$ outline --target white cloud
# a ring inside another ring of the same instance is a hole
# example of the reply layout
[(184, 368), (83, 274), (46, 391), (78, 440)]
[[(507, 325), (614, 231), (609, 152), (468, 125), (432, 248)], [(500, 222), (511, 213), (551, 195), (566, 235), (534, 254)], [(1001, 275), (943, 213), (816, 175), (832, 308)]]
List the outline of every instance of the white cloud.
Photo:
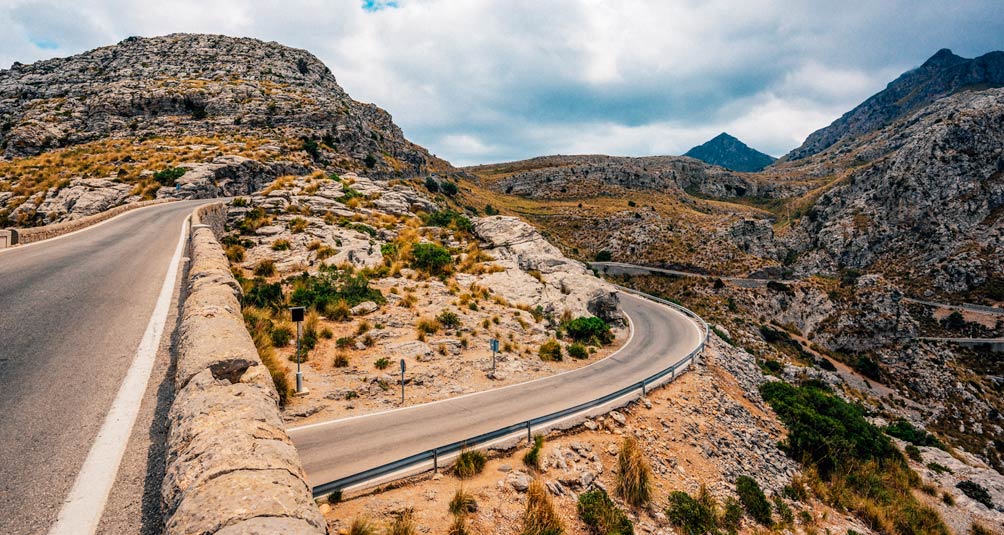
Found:
[(387, 108), (411, 139), (457, 164), (519, 158), (554, 152), (594, 152), (629, 155), (679, 153), (724, 130), (775, 156), (797, 146), (810, 131), (826, 125), (902, 72), (946, 45), (971, 56), (998, 46), (1004, 16), (991, 1), (965, 2), (948, 9), (940, 2), (850, 0), (839, 5), (821, 1), (794, 4), (777, 0), (726, 1), (592, 0), (421, 0), (377, 1), (378, 10), (365, 10), (363, 0), (162, 1), (92, 0), (85, 4), (44, 0), (0, 0), (0, 65), (71, 54), (135, 35), (156, 35), (182, 31), (250, 36), (308, 49), (323, 59), (352, 97)]

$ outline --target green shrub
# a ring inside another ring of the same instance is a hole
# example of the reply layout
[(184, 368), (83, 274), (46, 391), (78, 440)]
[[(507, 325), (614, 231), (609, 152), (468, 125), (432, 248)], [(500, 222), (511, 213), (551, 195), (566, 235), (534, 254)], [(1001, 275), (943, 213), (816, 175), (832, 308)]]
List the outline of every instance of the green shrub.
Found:
[(462, 232), (469, 232), (473, 227), (469, 218), (458, 212), (451, 210), (440, 210), (424, 217), (423, 220), (424, 225), (448, 228)]
[(568, 322), (563, 326), (565, 331), (570, 337), (579, 342), (585, 342), (599, 344), (608, 344), (613, 340), (613, 336), (608, 325), (601, 319), (594, 316), (588, 317), (578, 317)]
[(984, 505), (988, 508), (992, 510), (995, 508), (991, 497), (988, 491), (980, 485), (970, 480), (964, 480), (956, 484), (956, 487), (964, 493), (968, 497)]
[(440, 184), (440, 188), (443, 193), (448, 196), (451, 197), (455, 196), (458, 192), (458, 186), (453, 182), (449, 181), (445, 181)]
[(280, 283), (268, 283), (259, 277), (250, 281), (244, 289), (244, 294), (242, 298), (242, 306), (246, 307), (251, 306), (261, 308), (269, 308), (276, 310), (283, 307), (285, 303), (285, 299)]
[(927, 468), (940, 475), (946, 473), (951, 474), (955, 473), (951, 469), (945, 466), (935, 462), (927, 463)]
[(616, 492), (628, 504), (634, 507), (640, 507), (648, 503), (651, 499), (651, 469), (637, 440), (632, 435), (624, 438), (618, 454), (618, 469), (616, 475)]
[(882, 373), (881, 369), (876, 361), (869, 357), (864, 355), (859, 355), (854, 363), (854, 369), (867, 378), (876, 381), (882, 381)]
[(748, 476), (740, 476), (736, 481), (736, 490), (740, 501), (750, 516), (757, 522), (765, 526), (770, 526), (772, 522), (770, 507), (765, 495), (756, 481), (752, 478)]
[(355, 337), (339, 337), (335, 343), (336, 347), (340, 349), (350, 348), (350, 347), (354, 346), (355, 342)]
[(824, 479), (837, 469), (845, 467), (849, 463), (860, 463), (870, 460), (891, 460), (902, 459), (898, 451), (888, 438), (865, 419), (861, 408), (844, 401), (817, 384), (796, 387), (786, 383), (776, 381), (763, 384), (760, 388), (764, 398), (772, 407), (790, 430), (782, 448), (793, 458), (806, 460), (815, 466)]
[(775, 495), (773, 498), (774, 506), (774, 510), (780, 518), (780, 523), (784, 525), (791, 525), (795, 519), (792, 511), (788, 505), (783, 500), (780, 496)]
[(293, 335), (292, 328), (287, 325), (282, 325), (274, 328), (271, 332), (271, 338), (272, 344), (276, 347), (284, 347), (288, 345)]
[(447, 310), (443, 310), (436, 316), (436, 320), (446, 329), (458, 329), (461, 325), (460, 317), (454, 312)]
[(337, 368), (345, 367), (349, 367), (349, 359), (347, 355), (343, 353), (337, 353), (333, 360), (333, 366)]
[(439, 184), (431, 175), (425, 178), (424, 184), (427, 190), (432, 193), (437, 193), (439, 190)]
[(688, 535), (712, 534), (717, 532), (715, 509), (708, 504), (698, 501), (685, 492), (675, 491), (669, 494), (669, 504), (665, 512), (670, 521)]
[(599, 262), (610, 262), (612, 259), (612, 253), (607, 250), (601, 250), (594, 255), (594, 261)]
[(372, 301), (378, 304), (384, 304), (386, 300), (380, 291), (369, 286), (369, 278), (364, 274), (353, 275), (330, 267), (322, 267), (317, 275), (311, 276), (306, 273), (292, 279), (292, 292), (290, 296), (291, 303), (295, 306), (312, 307), (319, 312), (324, 311), (331, 319), (340, 319), (332, 317), (330, 306), (343, 301), (346, 307), (351, 307), (366, 301)]
[(453, 260), (449, 250), (442, 246), (430, 243), (417, 243), (413, 245), (411, 253), (412, 257), (411, 265), (415, 268), (426, 271), (432, 274), (439, 274), (444, 272), (445, 268), (451, 264)]
[(160, 183), (162, 186), (171, 187), (175, 186), (176, 180), (182, 177), (187, 172), (187, 168), (177, 167), (166, 168), (154, 173), (153, 178), (156, 182)]
[(533, 437), (533, 444), (529, 450), (525, 454), (523, 458), (523, 463), (527, 466), (535, 470), (540, 470), (540, 455), (544, 442), (544, 438), (541, 434)]
[(737, 533), (740, 527), (743, 514), (743, 507), (736, 498), (728, 497), (722, 512), (718, 519), (718, 525), (728, 533), (733, 535)]
[(541, 360), (548, 361), (562, 361), (562, 351), (560, 343), (554, 338), (548, 340), (540, 346), (538, 353)]
[(570, 357), (578, 359), (585, 359), (589, 357), (589, 354), (587, 348), (579, 342), (576, 342), (567, 347), (567, 352)]
[(374, 366), (379, 370), (383, 370), (389, 367), (391, 362), (387, 357), (381, 357), (374, 362)]
[(908, 421), (903, 419), (898, 419), (884, 429), (885, 433), (889, 435), (917, 446), (926, 446), (944, 449), (944, 444), (933, 435), (922, 429), (918, 429)]
[(633, 526), (626, 514), (618, 508), (602, 488), (596, 489), (584, 492), (579, 495), (577, 507), (579, 518), (597, 534), (610, 535), (633, 535)]
[(905, 448), (905, 452), (908, 457), (913, 460), (918, 462), (922, 462), (922, 456), (920, 451), (917, 447), (912, 444), (908, 444)]
[(481, 451), (473, 449), (463, 449), (460, 454), (453, 469), (454, 472), (459, 478), (464, 479), (472, 477), (478, 474), (483, 470), (487, 460), (486, 456)]

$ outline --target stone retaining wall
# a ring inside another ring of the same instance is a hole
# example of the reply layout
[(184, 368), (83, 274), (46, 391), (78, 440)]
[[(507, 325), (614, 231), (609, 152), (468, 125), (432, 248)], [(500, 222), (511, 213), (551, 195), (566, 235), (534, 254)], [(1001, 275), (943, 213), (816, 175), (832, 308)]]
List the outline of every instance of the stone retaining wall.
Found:
[(195, 209), (190, 240), (190, 264), (187, 295), (180, 318), (175, 383), (176, 397), (169, 414), (166, 472), (161, 492), (166, 521), (165, 534), (259, 534), (272, 533), (315, 535), (326, 533), (326, 524), (313, 500), (299, 456), (285, 431), (278, 407), (278, 396), (267, 369), (260, 360), (242, 318), (239, 298), (241, 292), (214, 231), (221, 232), (226, 209), (221, 202)]
[(39, 227), (33, 227), (17, 229), (19, 245), (40, 241), (79, 230), (116, 216), (120, 214), (134, 209), (156, 204), (160, 204), (174, 200), (159, 199), (122, 205), (112, 208), (103, 212), (73, 220)]

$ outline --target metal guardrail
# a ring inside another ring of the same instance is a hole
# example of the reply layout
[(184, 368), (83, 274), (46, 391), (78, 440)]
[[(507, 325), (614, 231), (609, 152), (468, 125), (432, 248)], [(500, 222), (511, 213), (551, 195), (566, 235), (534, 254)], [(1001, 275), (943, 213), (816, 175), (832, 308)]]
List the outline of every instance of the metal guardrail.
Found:
[(525, 431), (528, 440), (532, 440), (533, 429), (559, 422), (568, 417), (579, 414), (604, 405), (635, 392), (640, 392), (642, 396), (646, 395), (649, 386), (658, 382), (668, 376), (675, 380), (677, 370), (688, 366), (698, 356), (703, 353), (710, 333), (707, 323), (696, 313), (678, 304), (635, 290), (617, 285), (613, 285), (621, 291), (639, 296), (679, 310), (695, 321), (704, 333), (700, 344), (683, 359), (663, 370), (643, 380), (591, 401), (479, 435), (448, 444), (330, 482), (315, 486), (312, 490), (315, 498), (346, 489), (430, 462), (433, 470), (438, 470), (440, 457), (456, 454), (465, 449), (476, 448)]

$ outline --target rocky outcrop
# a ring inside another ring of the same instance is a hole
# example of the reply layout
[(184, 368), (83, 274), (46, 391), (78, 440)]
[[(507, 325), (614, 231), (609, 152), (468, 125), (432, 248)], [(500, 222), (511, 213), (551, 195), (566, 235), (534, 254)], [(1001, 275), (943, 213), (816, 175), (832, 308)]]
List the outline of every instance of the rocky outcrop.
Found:
[(285, 432), (272, 379), (259, 358), (243, 322), (239, 300), (240, 291), (212, 229), (222, 223), (222, 205), (197, 209), (192, 225), (188, 292), (180, 318), (175, 399), (168, 416), (169, 427), (165, 478), (161, 490), (168, 534), (215, 533), (282, 533), (312, 535), (326, 533), (326, 525), (314, 503), (297, 452)]
[(549, 243), (530, 225), (515, 217), (495, 216), (475, 219), (473, 223), (475, 235), (482, 241), (483, 250), (494, 259), (494, 264), (504, 266), (506, 270), (477, 276), (477, 283), (512, 302), (533, 307), (541, 306), (544, 311), (558, 318), (566, 311), (574, 316), (600, 315), (617, 324), (624, 324), (624, 316), (616, 307), (616, 289), (604, 281), (592, 275), (582, 263), (567, 258), (554, 246)]
[(803, 273), (836, 272), (840, 266), (883, 270), (892, 275), (931, 283), (923, 290), (938, 289), (945, 292), (963, 292), (983, 285), (994, 278), (1004, 278), (1004, 264), (998, 252), (1004, 245), (1004, 159), (1000, 151), (1004, 143), (1004, 88), (959, 94), (936, 102), (910, 118), (907, 122), (884, 129), (868, 145), (887, 156), (850, 172), (846, 180), (826, 192), (784, 239), (784, 246), (802, 253), (794, 267)]
[(451, 169), (449, 165), (406, 140), (387, 112), (371, 104), (356, 102), (339, 86), (330, 70), (312, 54), (271, 42), (217, 35), (176, 34), (151, 38), (131, 37), (119, 43), (65, 58), (56, 58), (27, 65), (16, 63), (8, 70), (0, 70), (0, 146), (6, 157), (24, 156), (110, 137), (141, 137), (173, 135), (182, 130), (187, 136), (243, 136), (315, 140), (309, 152), (318, 160), (346, 160), (375, 174), (421, 174), (426, 168)]
[(947, 49), (942, 49), (919, 67), (903, 74), (884, 89), (838, 119), (828, 126), (810, 134), (802, 145), (785, 156), (785, 160), (796, 160), (816, 154), (843, 141), (852, 140), (881, 129), (939, 99), (961, 91), (1004, 85), (1004, 52), (992, 52), (974, 59), (968, 59), (957, 56)]
[(282, 175), (305, 175), (309, 170), (302, 165), (286, 162), (278, 162), (266, 164), (247, 158), (236, 156), (221, 156), (209, 163), (185, 164), (179, 166), (187, 171), (176, 180), (174, 187), (161, 187), (157, 193), (157, 198), (175, 198), (198, 199), (245, 195), (258, 191)]
[(466, 169), (474, 174), (485, 177), (501, 175), (498, 179), (486, 179), (488, 186), (497, 191), (536, 198), (569, 198), (586, 195), (594, 196), (601, 192), (609, 196), (612, 188), (639, 190), (675, 191), (682, 195), (683, 190), (699, 195), (720, 198), (754, 197), (777, 198), (796, 196), (808, 191), (806, 185), (758, 180), (755, 176), (741, 174), (688, 157), (660, 156), (635, 158), (591, 155), (587, 156), (546, 156), (523, 161), (472, 167)]

